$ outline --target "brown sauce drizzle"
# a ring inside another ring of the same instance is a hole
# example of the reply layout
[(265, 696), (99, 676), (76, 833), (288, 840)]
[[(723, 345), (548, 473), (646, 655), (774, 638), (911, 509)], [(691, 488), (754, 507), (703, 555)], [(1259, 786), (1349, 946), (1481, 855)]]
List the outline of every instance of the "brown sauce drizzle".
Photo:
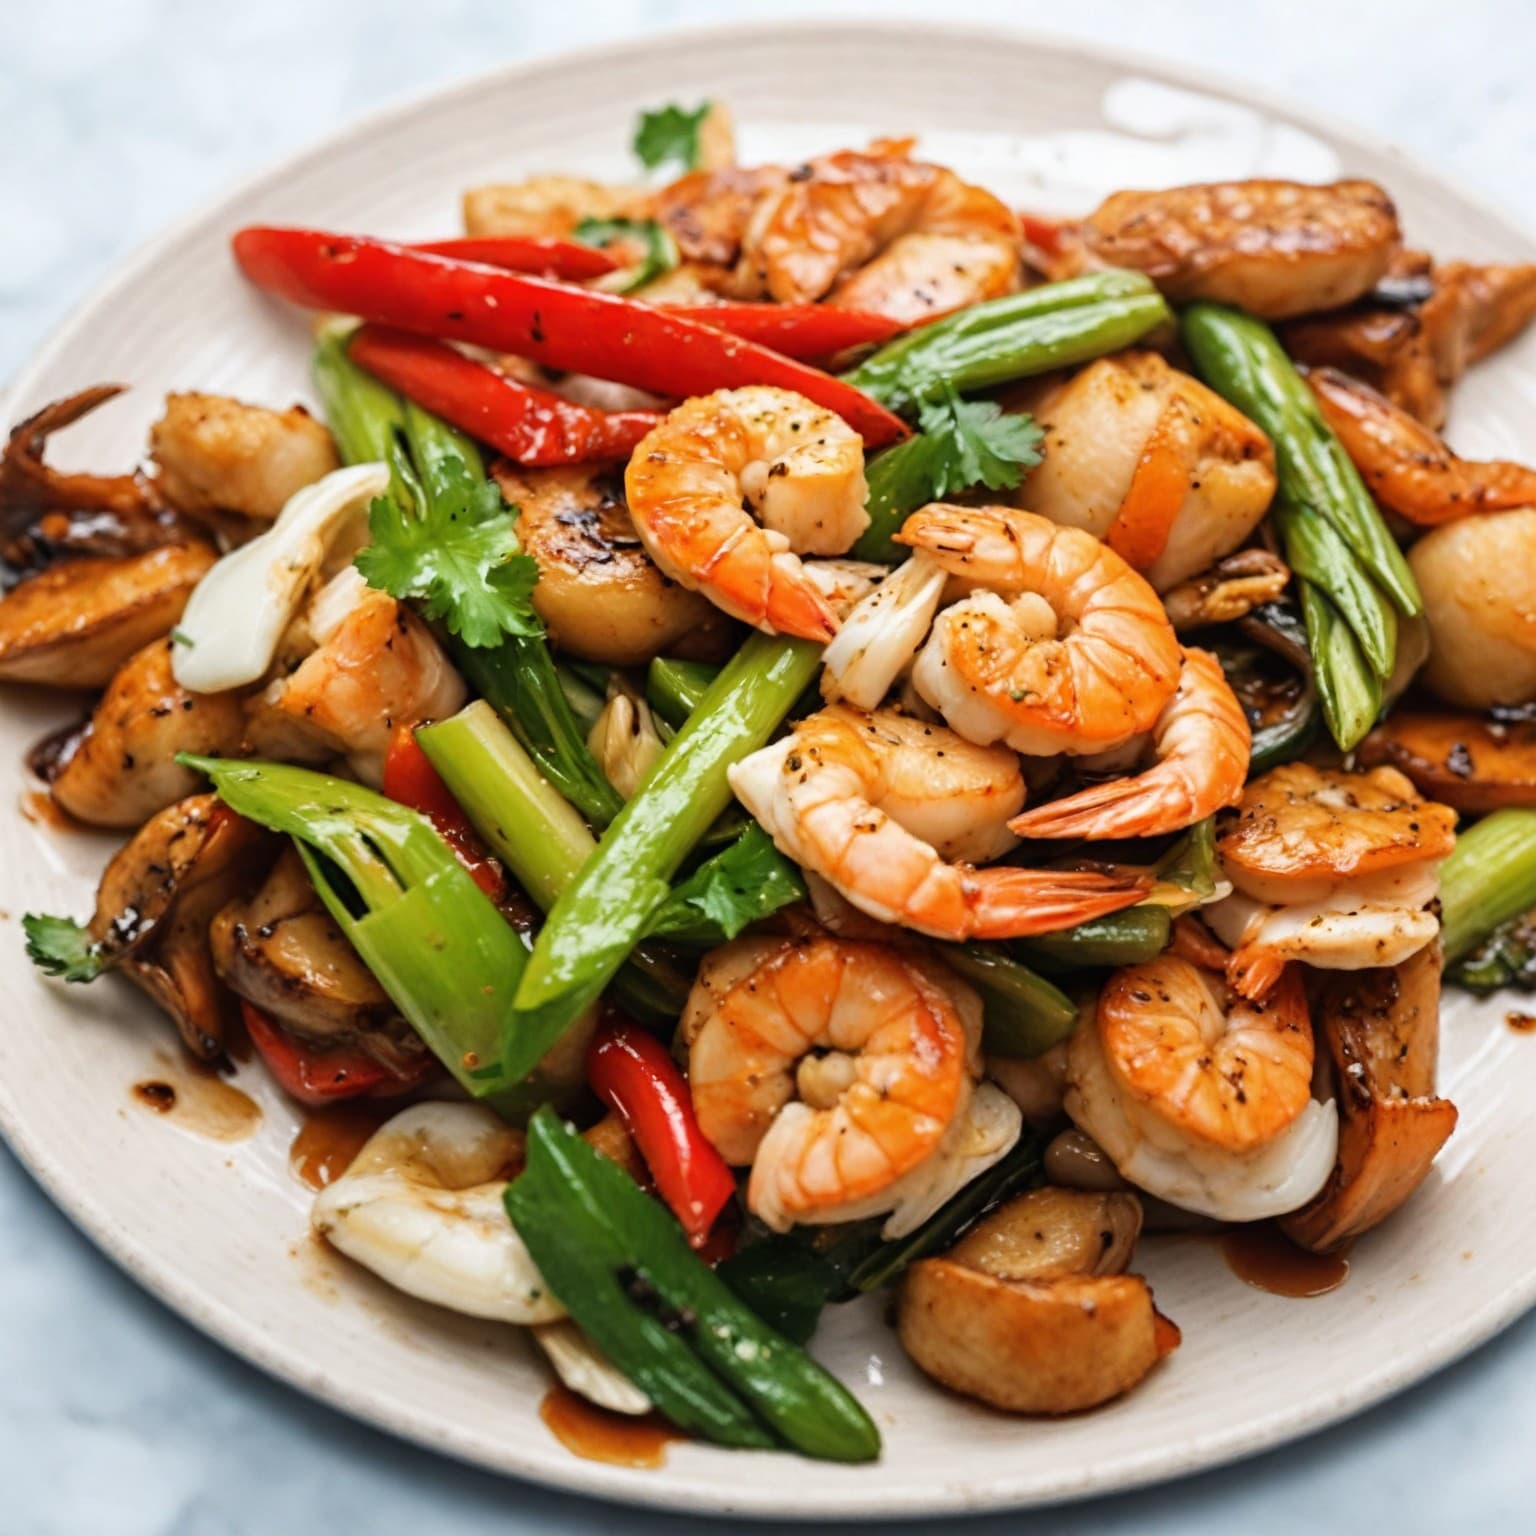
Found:
[(77, 832), (83, 830), (82, 825), (61, 808), (47, 791), (31, 790), (21, 794), (19, 807), (22, 815), (29, 823), (58, 832)]
[(362, 1103), (333, 1105), (312, 1110), (301, 1125), (290, 1147), (289, 1166), (301, 1183), (318, 1192), (344, 1174), (364, 1145), (395, 1110), (390, 1106)]
[(238, 1142), (253, 1135), (262, 1118), (261, 1108), (251, 1097), (206, 1068), (178, 1063), (163, 1055), (157, 1061), (155, 1075), (133, 1084), (131, 1097), (142, 1109), (162, 1116), (189, 1133), (220, 1142)]
[(1506, 1025), (1512, 1030), (1519, 1033), (1531, 1033), (1536, 1032), (1536, 1014), (1519, 1011), (1509, 1011), (1505, 1017)]
[(1316, 1255), (1296, 1245), (1277, 1227), (1267, 1222), (1238, 1226), (1221, 1238), (1222, 1251), (1232, 1272), (1249, 1285), (1272, 1294), (1290, 1298), (1309, 1298), (1325, 1294), (1343, 1285), (1350, 1268), (1347, 1251)]
[(655, 1413), (637, 1417), (616, 1413), (592, 1404), (561, 1384), (549, 1388), (540, 1404), (539, 1415), (561, 1445), (582, 1458), (630, 1467), (655, 1469), (664, 1465), (667, 1444), (687, 1437)]

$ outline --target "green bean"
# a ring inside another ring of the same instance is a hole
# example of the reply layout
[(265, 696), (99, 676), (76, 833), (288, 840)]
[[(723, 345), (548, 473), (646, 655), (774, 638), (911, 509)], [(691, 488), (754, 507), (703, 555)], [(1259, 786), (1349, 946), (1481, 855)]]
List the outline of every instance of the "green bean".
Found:
[(1440, 870), (1441, 943), (1447, 962), (1456, 962), (1502, 924), (1536, 906), (1536, 809), (1506, 808), (1495, 811), (1458, 835), (1455, 848)]

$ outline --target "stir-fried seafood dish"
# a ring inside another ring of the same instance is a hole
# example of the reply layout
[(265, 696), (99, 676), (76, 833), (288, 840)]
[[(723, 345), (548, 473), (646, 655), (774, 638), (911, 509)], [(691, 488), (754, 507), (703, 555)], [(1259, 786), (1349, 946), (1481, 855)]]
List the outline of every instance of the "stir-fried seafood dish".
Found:
[(0, 467), (8, 587), (0, 601), (0, 678), (41, 690), (96, 690), (89, 715), (30, 754), (60, 820), (122, 832), (90, 914), (26, 916), (30, 958), (69, 984), (119, 972), (160, 1005), (190, 1056), (215, 1071), (248, 1042), (280, 1090), (307, 1107), (367, 1101), (379, 1127), (313, 1200), (313, 1230), (348, 1259), (423, 1302), (526, 1329), (570, 1393), (716, 1443), (864, 1462), (881, 1448), (874, 1420), (811, 1353), (823, 1310), (881, 1290), (905, 1352), (936, 1383), (1015, 1414), (1069, 1414), (1128, 1393), (1181, 1342), (1137, 1267), (1142, 1232), (1271, 1222), (1296, 1249), (1334, 1255), (1413, 1198), (1458, 1120), (1436, 1083), (1441, 988), (1536, 988), (1536, 468), (1460, 457), (1441, 435), (1456, 380), (1536, 316), (1536, 270), (1416, 252), (1384, 187), (1259, 181), (1119, 192), (1073, 221), (1020, 212), (901, 138), (789, 165), (739, 165), (723, 107), (646, 113), (634, 144), (649, 176), (618, 186), (553, 175), (467, 192), (463, 234), (424, 244), (304, 228), (243, 228), (232, 261), (286, 324), (312, 318), (316, 411), (188, 391), (167, 396), (140, 468), (63, 473), (48, 440), (119, 392), (93, 384), (13, 427)]

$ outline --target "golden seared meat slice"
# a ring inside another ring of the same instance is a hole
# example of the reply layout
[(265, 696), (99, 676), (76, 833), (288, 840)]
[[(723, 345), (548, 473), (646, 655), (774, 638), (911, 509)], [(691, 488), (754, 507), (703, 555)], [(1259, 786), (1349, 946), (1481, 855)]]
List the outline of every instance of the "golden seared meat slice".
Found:
[(469, 189), (463, 196), (462, 211), (466, 235), (473, 237), (516, 236), (567, 236), (585, 219), (647, 218), (652, 195), (646, 188), (607, 184), (570, 176), (552, 175), (531, 178), (522, 182), (491, 184)]
[(1099, 360), (1059, 385), (1020, 393), (1017, 398), (1033, 411), (1045, 434), (1043, 458), (1011, 497), (1019, 505), (1061, 524), (1091, 531), (1143, 573), (1160, 592), (1204, 570), (1242, 544), (1267, 511), (1276, 485), (1273, 450), (1263, 432), (1212, 390), (1152, 352), (1134, 351)]
[(1087, 252), (1105, 265), (1143, 270), (1174, 302), (1206, 300), (1236, 305), (1271, 320), (1341, 307), (1369, 292), (1386, 271), (1401, 242), (1395, 207), (1383, 188), (1366, 180), (1347, 180), (1321, 186), (1269, 179), (1200, 184), (1155, 191), (1121, 191), (1110, 196), (1082, 225)]
[(217, 974), (233, 991), (310, 1042), (331, 1047), (345, 1045), (361, 1049), (404, 1077), (421, 1066), (427, 1048), (407, 1025), (322, 904), (297, 853), (291, 847), (283, 853), (258, 891), (227, 904), (214, 918), (208, 933)]
[(1536, 264), (1477, 264), (1457, 260), (1433, 268), (1434, 294), (1422, 307), (1421, 318), (1442, 382), (1453, 383), (1465, 370), (1519, 336), (1536, 316)]
[(655, 217), (671, 234), (683, 260), (710, 268), (729, 268), (736, 263), (753, 213), (765, 196), (775, 193), (789, 182), (788, 172), (777, 166), (740, 167), (729, 166), (711, 170), (693, 170), (655, 194)]
[(150, 454), (158, 467), (161, 489), (177, 507), (190, 512), (228, 511), (263, 520), (273, 520), (294, 493), (340, 466), (330, 431), (299, 405), (280, 411), (245, 403), (225, 396), (197, 393), (169, 393), (163, 416), (150, 428)]
[(145, 991), (173, 1018), (188, 1048), (203, 1060), (216, 1060), (221, 1056), (232, 1002), (217, 978), (208, 944), (212, 916), (261, 875), (276, 840), (264, 830), (230, 812), (213, 793), (183, 799), (152, 817), (110, 861), (99, 886), (96, 910), (86, 928), (103, 968), (117, 967)]
[(228, 756), (238, 752), (244, 731), (244, 712), (237, 694), (193, 694), (176, 683), (171, 668), (172, 639), (154, 640), (120, 667), (92, 714), (87, 727), (58, 766), (50, 786), (55, 803), (77, 819), (98, 826), (131, 827), (196, 790), (200, 777), (173, 761), (179, 751)]
[(521, 509), (517, 527), (524, 549), (540, 566), (532, 601), (556, 646), (576, 657), (611, 666), (637, 666), (660, 654), (698, 657), (718, 654), (728, 637), (729, 621), (707, 598), (664, 576), (645, 552), (626, 506), (621, 473), (579, 466), (527, 471), (503, 462), (494, 471), (505, 498)]
[(38, 683), (65, 688), (99, 687), (105, 685), (125, 660), (151, 640), (165, 635), (179, 619), (193, 588), (217, 559), (212, 546), (196, 541), (169, 545), (137, 555), (118, 557), (87, 557), (61, 562), (24, 579), (0, 600), (0, 680)]
[(1141, 1204), (1134, 1194), (1087, 1192), (1045, 1187), (1007, 1203), (975, 1225), (949, 1253), (910, 1266), (899, 1299), (898, 1332), (905, 1349), (922, 1370), (950, 1388), (1010, 1412), (1056, 1414), (1081, 1411), (1124, 1394), (1180, 1342), (1177, 1328), (1156, 1312), (1149, 1287), (1140, 1277), (1125, 1274), (1141, 1225)]
[(1416, 1191), (1458, 1121), (1456, 1106), (1435, 1094), (1438, 1053), (1441, 958), (1439, 945), (1429, 945), (1399, 965), (1325, 979), (1320, 996), (1320, 1031), (1329, 1059), (1340, 1108), (1338, 1160), (1330, 1182), (1313, 1202), (1283, 1220), (1284, 1229), (1295, 1241), (1317, 1252), (1337, 1248), (1385, 1219)]
[(1422, 595), (1432, 643), (1421, 680), (1447, 704), (1470, 709), (1520, 705), (1536, 700), (1536, 506), (1460, 517), (1432, 530), (1412, 547), (1408, 558)]

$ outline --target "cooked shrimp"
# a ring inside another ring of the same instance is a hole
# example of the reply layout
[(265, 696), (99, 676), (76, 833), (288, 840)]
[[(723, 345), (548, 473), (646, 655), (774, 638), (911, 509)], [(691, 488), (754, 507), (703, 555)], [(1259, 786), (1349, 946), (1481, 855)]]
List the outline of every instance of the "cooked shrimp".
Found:
[(811, 161), (757, 201), (743, 237), (733, 287), (740, 297), (767, 297), (779, 302), (826, 301), (834, 305), (874, 311), (913, 323), (1013, 291), (1019, 286), (1022, 244), (1019, 223), (1009, 208), (992, 194), (966, 183), (946, 168), (909, 159), (904, 146), (884, 145), (865, 151), (842, 151)]
[(346, 754), (358, 776), (376, 785), (382, 778), (383, 757), (396, 722), (441, 719), (459, 710), (467, 695), (466, 687), (426, 625), (402, 604), (386, 594), (366, 587), (355, 569), (348, 567), (317, 594), (310, 611), (310, 627), (318, 646), (290, 675), (272, 684), (262, 698), (337, 752)]
[(194, 694), (180, 687), (171, 673), (172, 640), (162, 638), (141, 649), (119, 669), (93, 711), (86, 731), (77, 737), (53, 777), (49, 789), (56, 803), (77, 819), (97, 826), (132, 827), (198, 789), (202, 776), (176, 764), (177, 752), (238, 755), (245, 728), (241, 701), (233, 694)]
[(1093, 1020), (1082, 1023), (1070, 1044), (1066, 1112), (1106, 1152), (1124, 1178), (1176, 1205), (1224, 1220), (1255, 1220), (1295, 1210), (1313, 1197), (1331, 1175), (1337, 1144), (1337, 1109), (1310, 1098), (1314, 1045), (1300, 971), (1288, 968), (1265, 1004), (1224, 1000), (1220, 982), (1179, 957), (1166, 956), (1114, 972), (1103, 990)]
[(868, 524), (862, 441), (840, 418), (791, 391), (756, 385), (690, 399), (673, 411), (636, 446), (624, 480), (630, 515), (647, 552), (666, 575), (703, 594), (725, 612), (767, 631), (826, 641), (838, 630), (836, 616), (801, 564), (800, 555), (836, 556), (847, 552)]
[(549, 1290), (521, 1238), (507, 1219), (503, 1197), (508, 1179), (522, 1164), (523, 1136), (482, 1106), (432, 1101), (412, 1106), (390, 1120), (368, 1140), (346, 1171), (317, 1195), (310, 1214), (313, 1230), (340, 1251), (404, 1293), (470, 1316), (528, 1326), (566, 1386), (604, 1407), (630, 1414), (646, 1413), (651, 1404), (566, 1317), (565, 1309)]
[(1459, 518), (1425, 535), (1409, 551), (1409, 562), (1422, 593), (1431, 649), (1422, 676), (1427, 686), (1448, 703), (1472, 709), (1520, 705), (1536, 698), (1536, 506)]
[(714, 952), (695, 986), (684, 1027), (689, 1043), (689, 1082), (701, 1129), (729, 1163), (751, 1166), (748, 1207), (776, 1231), (805, 1220), (844, 1220), (855, 1203), (867, 1214), (892, 1208), (880, 1198), (938, 1150), (952, 1124), (966, 1112), (980, 1067), (980, 1002), (967, 986), (912, 956), (886, 946), (821, 937), (804, 940), (744, 940)]
[(1155, 836), (1185, 828), (1241, 800), (1248, 770), (1251, 734), (1246, 715), (1215, 657), (1203, 650), (1185, 647), (1178, 688), (1153, 727), (1150, 744), (1155, 765), (1140, 773), (1095, 786), (1020, 815), (1009, 826), (1022, 837), (1102, 839)]
[(948, 581), (948, 572), (926, 553), (918, 551), (845, 614), (839, 632), (824, 650), (821, 690), (828, 702), (843, 700), (866, 709), (876, 709), (919, 650), (936, 613)]
[(983, 744), (1004, 740), (1017, 751), (1036, 756), (1095, 753), (1118, 746), (1151, 728), (1178, 685), (1179, 649), (1171, 624), (1149, 583), (1095, 536), (1027, 512), (994, 506), (971, 508), (934, 503), (908, 517), (897, 540), (925, 553), (974, 591), (939, 614), (912, 674), (918, 693), (967, 739)]
[(1312, 369), (1307, 378), (1324, 417), (1359, 470), (1373, 497), (1384, 507), (1417, 524), (1429, 527), (1472, 513), (1536, 505), (1536, 471), (1511, 461), (1470, 461), (1457, 457), (1437, 434), (1370, 387), (1331, 368)]
[(299, 405), (280, 412), (223, 396), (194, 393), (171, 393), (166, 398), (164, 415), (150, 428), (150, 456), (158, 466), (160, 486), (174, 505), (191, 512), (228, 511), (263, 520), (274, 520), (294, 493), (340, 467), (330, 432)]
[(1227, 976), (1244, 997), (1262, 997), (1276, 983), (1290, 959), (1329, 969), (1353, 969), (1396, 964), (1435, 938), (1439, 921), (1427, 908), (1436, 895), (1438, 863), (1452, 851), (1456, 815), (1449, 808), (1421, 798), (1408, 779), (1391, 767), (1351, 774), (1294, 762), (1275, 769), (1248, 784), (1236, 816), (1218, 833), (1218, 853), (1224, 877), (1232, 882), (1234, 894), (1205, 908), (1203, 914), (1216, 936), (1233, 948)]
[(1160, 593), (1201, 571), (1240, 546), (1265, 514), (1276, 487), (1274, 453), (1264, 433), (1212, 390), (1152, 352), (1127, 352), (1095, 362), (1062, 384), (1017, 392), (1014, 399), (1030, 406), (1045, 433), (1043, 458), (1017, 488), (1015, 503), (1059, 523), (1092, 532), (1144, 574)]
[(1017, 759), (1004, 749), (974, 746), (952, 732), (887, 710), (871, 713), (835, 705), (797, 723), (791, 734), (731, 767), (730, 780), (738, 798), (771, 835), (781, 852), (827, 880), (847, 901), (871, 917), (945, 939), (1018, 937), (1063, 928), (1129, 905), (1145, 893), (1143, 882), (1095, 873), (996, 866), (979, 870), (963, 860), (996, 858), (1013, 844), (1005, 823), (1023, 803), (1024, 787)]
[(1175, 302), (1206, 300), (1234, 304), (1270, 320), (1344, 306), (1368, 292), (1385, 273), (1401, 241), (1395, 208), (1384, 190), (1370, 181), (1348, 180), (1322, 186), (1256, 178), (1239, 182), (1200, 184), (1155, 191), (1121, 191), (1110, 196), (1081, 226), (1087, 252), (1107, 265), (1142, 270)]
[(577, 657), (615, 667), (640, 665), (659, 654), (687, 656), (706, 654), (726, 640), (727, 622), (705, 598), (667, 579), (647, 557), (626, 506), (620, 477), (609, 469), (584, 466), (526, 470), (503, 462), (493, 471), (506, 499), (519, 509), (518, 540), (540, 567), (531, 600), (555, 645)]

